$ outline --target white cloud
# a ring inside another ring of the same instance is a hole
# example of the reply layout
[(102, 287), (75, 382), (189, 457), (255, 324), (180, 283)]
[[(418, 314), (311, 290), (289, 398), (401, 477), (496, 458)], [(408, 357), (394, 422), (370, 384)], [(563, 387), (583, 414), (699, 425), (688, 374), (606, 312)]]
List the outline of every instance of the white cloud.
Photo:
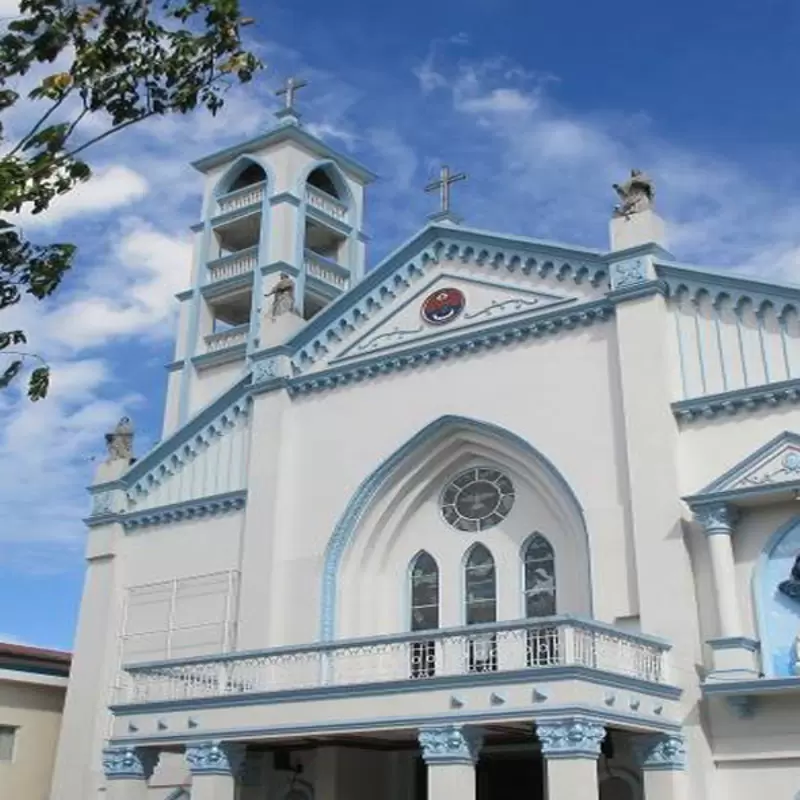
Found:
[(80, 216), (90, 214), (94, 216), (111, 213), (122, 207), (133, 203), (141, 199), (147, 194), (149, 187), (147, 180), (142, 175), (126, 166), (115, 164), (97, 170), (90, 180), (80, 184), (68, 194), (56, 197), (45, 212), (35, 215), (24, 211), (19, 215), (9, 219), (17, 224), (25, 231), (33, 228), (54, 227)]
[(460, 104), (460, 110), (476, 113), (482, 113), (487, 112), (494, 113), (530, 111), (536, 107), (536, 102), (533, 97), (513, 88), (494, 88), (483, 96), (471, 97), (463, 99)]

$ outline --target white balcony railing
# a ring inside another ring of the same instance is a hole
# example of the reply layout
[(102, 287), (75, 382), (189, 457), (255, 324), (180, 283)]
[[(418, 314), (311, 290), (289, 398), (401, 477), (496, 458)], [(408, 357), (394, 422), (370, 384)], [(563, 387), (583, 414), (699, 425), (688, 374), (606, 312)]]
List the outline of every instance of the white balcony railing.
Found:
[(215, 260), (208, 263), (208, 282), (212, 283), (252, 272), (258, 264), (258, 247), (252, 247)]
[(342, 290), (346, 290), (349, 285), (349, 279), (347, 276), (347, 271), (342, 267), (322, 256), (312, 251), (307, 250), (305, 253), (305, 265), (306, 273)]
[(263, 198), (265, 185), (263, 182), (259, 184), (254, 184), (221, 196), (217, 199), (218, 211), (219, 215), (243, 209), (261, 202)]
[(347, 218), (347, 206), (337, 199), (326, 193), (310, 185), (306, 186), (306, 198), (309, 205), (323, 212), (336, 220), (344, 222)]
[(513, 671), (540, 671), (540, 680), (546, 680), (546, 668), (577, 666), (629, 676), (653, 683), (666, 684), (666, 656), (669, 646), (654, 639), (616, 631), (609, 627), (571, 618), (561, 617), (421, 633), (270, 650), (127, 666), (119, 678), (117, 703), (129, 704), (317, 688), (325, 686), (353, 686), (400, 681), (428, 681), (438, 677)]
[(207, 352), (215, 352), (246, 343), (249, 329), (249, 324), (243, 324), (229, 329), (211, 334), (205, 337), (206, 347)]

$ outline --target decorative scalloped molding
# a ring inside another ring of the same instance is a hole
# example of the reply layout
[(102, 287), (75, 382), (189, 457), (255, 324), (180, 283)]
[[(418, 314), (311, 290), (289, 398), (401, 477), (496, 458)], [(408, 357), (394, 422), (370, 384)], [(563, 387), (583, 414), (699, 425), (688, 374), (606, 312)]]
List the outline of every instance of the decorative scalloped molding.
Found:
[(690, 422), (699, 418), (712, 418), (720, 414), (734, 415), (741, 411), (753, 411), (773, 407), (785, 403), (800, 403), (800, 378), (774, 383), (712, 395), (708, 395), (679, 401), (672, 404), (673, 413), (679, 421)]
[[(246, 417), (250, 414), (251, 398), (244, 390), (242, 396), (234, 400), (226, 407), (212, 416), (208, 421), (202, 420), (202, 414), (198, 419), (202, 423), (193, 431), (191, 423), (178, 433), (188, 435), (186, 440), (176, 442), (173, 449), (169, 450), (158, 462), (143, 475), (130, 484), (125, 475), (122, 479), (123, 484), (130, 486), (126, 494), (129, 504), (139, 502), (162, 483), (174, 475), (177, 469), (184, 465), (190, 459), (198, 454), (199, 448), (209, 445), (215, 440), (234, 428), (241, 417)], [(135, 474), (136, 466), (130, 471)]]
[(606, 300), (598, 300), (548, 314), (539, 315), (527, 320), (517, 320), (488, 329), (462, 333), (445, 342), (429, 342), (404, 352), (394, 352), (382, 357), (327, 369), (304, 378), (296, 377), (289, 380), (288, 390), (291, 395), (304, 394), (331, 389), (390, 373), (423, 366), (432, 363), (526, 340), (604, 321), (614, 314), (614, 305)]
[(483, 737), (482, 732), (473, 728), (469, 728), (459, 725), (451, 725), (440, 727), (426, 727), (419, 731), (418, 738), (423, 760), (428, 764), (446, 764), (459, 763), (474, 764), (477, 760)]
[(493, 246), (482, 247), (452, 239), (445, 235), (438, 238), (406, 260), (366, 295), (349, 307), (310, 341), (299, 349), (292, 361), (294, 375), (300, 375), (328, 354), (331, 342), (340, 343), (348, 339), (389, 302), (402, 295), (443, 260), (457, 261), (497, 270), (502, 269), (527, 275), (535, 274), (542, 278), (553, 276), (560, 281), (571, 281), (578, 285), (588, 283), (596, 287), (608, 283), (607, 265), (583, 258), (577, 252), (574, 259), (549, 254), (544, 247), (514, 247), (510, 242), (508, 247)]
[(200, 519), (206, 517), (213, 517), (243, 509), (246, 505), (247, 489), (218, 495), (185, 501), (180, 503), (120, 515), (119, 519), (126, 531), (158, 526), (193, 519)]
[(606, 730), (604, 726), (592, 720), (579, 718), (556, 720), (537, 723), (535, 727), (536, 733), (541, 745), (542, 753), (547, 760), (558, 758), (597, 758), (600, 753), (601, 744), (606, 735)]

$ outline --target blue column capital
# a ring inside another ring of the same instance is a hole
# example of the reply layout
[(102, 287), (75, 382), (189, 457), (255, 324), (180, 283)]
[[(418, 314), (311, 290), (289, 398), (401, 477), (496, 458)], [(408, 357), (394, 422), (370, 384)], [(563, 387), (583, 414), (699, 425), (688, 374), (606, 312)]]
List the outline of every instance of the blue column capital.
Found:
[(185, 759), (192, 775), (228, 775), (236, 777), (240, 772), (244, 763), (246, 747), (243, 743), (233, 742), (223, 742), (218, 740), (187, 745), (185, 749)]
[(730, 504), (718, 502), (706, 505), (697, 506), (692, 509), (696, 520), (703, 528), (707, 535), (722, 534), (731, 535), (739, 516), (738, 509)]
[(145, 781), (150, 778), (158, 762), (159, 753), (156, 749), (128, 746), (105, 747), (102, 754), (103, 769), (107, 780), (140, 780)]
[(584, 758), (595, 759), (599, 756), (601, 744), (605, 737), (606, 731), (603, 725), (594, 721), (580, 718), (568, 718), (536, 723), (535, 730), (541, 745), (542, 753), (546, 759), (567, 759)]
[(452, 725), (439, 727), (428, 727), (420, 729), (418, 737), (423, 759), (428, 764), (450, 764), (454, 763), (473, 764), (477, 761), (479, 752), (483, 739), (482, 732), (477, 729), (467, 728), (460, 725)]
[(656, 734), (643, 737), (636, 742), (635, 748), (641, 768), (646, 771), (664, 770), (679, 771), (686, 770), (686, 755), (685, 740), (683, 734)]

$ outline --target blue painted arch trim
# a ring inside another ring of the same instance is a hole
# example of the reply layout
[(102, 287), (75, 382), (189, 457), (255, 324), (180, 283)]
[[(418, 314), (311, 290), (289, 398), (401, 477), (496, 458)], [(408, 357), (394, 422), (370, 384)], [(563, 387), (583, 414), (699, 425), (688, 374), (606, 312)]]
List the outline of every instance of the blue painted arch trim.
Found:
[[(550, 460), (523, 438), (501, 426), (456, 415), (445, 415), (427, 425), (381, 463), (358, 487), (336, 525), (327, 544), (322, 575), (320, 641), (330, 641), (335, 639), (339, 571), (343, 555), (358, 525), (381, 488), (391, 481), (397, 468), (416, 450), (447, 429), (468, 429), (504, 440), (544, 468), (577, 512), (585, 540), (588, 575), (591, 588), (591, 557), (584, 511), (571, 485)], [(589, 597), (592, 604), (592, 593), (590, 588)]]
[(254, 164), (261, 168), (264, 172), (268, 195), (276, 186), (273, 170), (267, 161), (254, 154), (239, 155), (226, 169), (222, 176), (217, 181), (212, 192), (211, 197), (214, 201), (219, 197), (227, 193), (230, 185), (248, 165)]
[(777, 528), (766, 542), (759, 556), (752, 574), (752, 584), (751, 589), (756, 611), (756, 618), (762, 658), (761, 672), (768, 678), (776, 678), (773, 660), (775, 649), (778, 643), (774, 642), (768, 618), (771, 598), (768, 594), (769, 588), (766, 584), (766, 576), (771, 556), (786, 536), (800, 524), (800, 515), (794, 515)]

